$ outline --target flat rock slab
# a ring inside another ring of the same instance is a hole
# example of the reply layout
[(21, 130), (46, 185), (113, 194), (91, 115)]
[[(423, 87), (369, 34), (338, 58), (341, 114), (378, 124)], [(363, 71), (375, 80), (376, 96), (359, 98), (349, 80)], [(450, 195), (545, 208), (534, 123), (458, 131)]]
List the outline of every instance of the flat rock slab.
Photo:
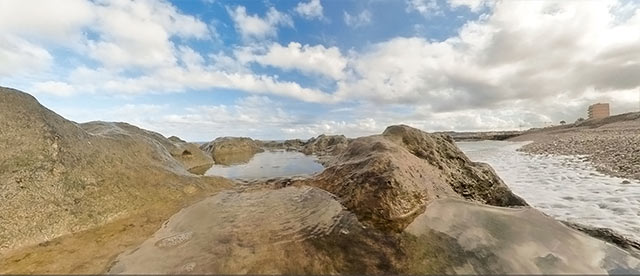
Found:
[(366, 227), (357, 220), (356, 216), (346, 210), (333, 195), (323, 190), (306, 186), (291, 186), (279, 189), (236, 190), (223, 192), (188, 207), (173, 216), (149, 239), (137, 248), (119, 256), (108, 273), (197, 273), (306, 274), (357, 273), (372, 274), (395, 273), (415, 274), (434, 273), (512, 273), (529, 274), (552, 273), (640, 273), (640, 261), (618, 248), (569, 228), (537, 211), (528, 207), (514, 209), (481, 205), (453, 199), (436, 200), (402, 232), (388, 232)]

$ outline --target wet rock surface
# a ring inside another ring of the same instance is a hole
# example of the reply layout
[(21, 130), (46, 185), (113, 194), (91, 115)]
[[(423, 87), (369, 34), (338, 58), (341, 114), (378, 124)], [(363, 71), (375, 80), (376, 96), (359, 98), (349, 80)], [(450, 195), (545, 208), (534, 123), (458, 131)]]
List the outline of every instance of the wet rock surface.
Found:
[(588, 161), (592, 162), (599, 171), (613, 176), (640, 179), (640, 113), (629, 113), (598, 120), (589, 120), (571, 125), (530, 131), (511, 140), (524, 141), (529, 140), (534, 142), (523, 147), (522, 151), (535, 154), (580, 155), (586, 155)]
[(622, 250), (573, 230), (528, 207), (521, 209), (498, 208), (450, 199), (434, 200), (405, 230), (398, 232), (370, 228), (359, 222), (356, 216), (344, 208), (332, 194), (316, 188), (305, 186), (288, 186), (276, 189), (255, 189), (224, 192), (193, 205), (176, 214), (152, 237), (137, 248), (119, 256), (108, 273), (162, 273), (271, 274), (364, 274), (491, 273), (605, 273), (613, 271), (638, 272), (640, 261)]
[(0, 219), (0, 252), (23, 246), (47, 241), (57, 237), (103, 225), (115, 219), (125, 217), (158, 202), (178, 202), (189, 195), (204, 190), (211, 190), (221, 186), (228, 186), (230, 182), (217, 178), (197, 178), (188, 173), (179, 161), (172, 157), (169, 149), (173, 144), (161, 135), (126, 124), (116, 123), (94, 122), (80, 125), (65, 119), (42, 106), (31, 95), (8, 88), (0, 88)]
[(607, 242), (615, 245), (628, 251), (637, 258), (640, 258), (640, 242), (635, 241), (628, 238), (620, 234), (609, 228), (595, 227), (577, 223), (563, 221), (561, 222), (572, 228), (585, 233), (590, 236)]
[(250, 138), (242, 137), (221, 137), (200, 146), (200, 149), (210, 154), (216, 164), (231, 165), (245, 163), (251, 159), (255, 154), (264, 151), (260, 146), (260, 143)]

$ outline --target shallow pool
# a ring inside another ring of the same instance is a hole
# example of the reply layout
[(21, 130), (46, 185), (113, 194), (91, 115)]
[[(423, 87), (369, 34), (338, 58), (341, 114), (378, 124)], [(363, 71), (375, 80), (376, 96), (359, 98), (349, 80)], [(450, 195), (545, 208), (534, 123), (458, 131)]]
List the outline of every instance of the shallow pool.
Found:
[(310, 175), (314, 173), (322, 171), (324, 167), (318, 163), (316, 157), (298, 152), (286, 151), (266, 151), (255, 155), (245, 164), (233, 165), (229, 166), (216, 164), (206, 171), (205, 175), (210, 175), (221, 176), (234, 179), (253, 179)]

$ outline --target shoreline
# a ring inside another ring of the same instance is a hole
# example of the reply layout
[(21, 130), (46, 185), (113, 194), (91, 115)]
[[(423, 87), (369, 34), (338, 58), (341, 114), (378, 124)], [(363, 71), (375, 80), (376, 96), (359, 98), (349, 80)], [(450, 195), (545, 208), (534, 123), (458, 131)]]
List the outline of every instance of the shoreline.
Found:
[(640, 130), (583, 130), (570, 132), (544, 134), (527, 134), (507, 140), (510, 141), (532, 141), (517, 150), (530, 154), (549, 155), (572, 156), (586, 156), (585, 160), (591, 163), (597, 171), (609, 176), (640, 180)]

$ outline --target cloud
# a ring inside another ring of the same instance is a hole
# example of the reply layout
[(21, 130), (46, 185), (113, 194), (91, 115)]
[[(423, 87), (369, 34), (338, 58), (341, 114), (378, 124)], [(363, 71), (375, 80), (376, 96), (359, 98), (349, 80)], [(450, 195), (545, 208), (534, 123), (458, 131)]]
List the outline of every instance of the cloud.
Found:
[(137, 66), (146, 67), (169, 66), (176, 62), (174, 44), (169, 40), (173, 37), (204, 39), (210, 38), (210, 34), (206, 24), (192, 16), (185, 15), (178, 12), (175, 7), (167, 3), (159, 1), (111, 1), (107, 2), (101, 2), (95, 7), (96, 15), (96, 25), (91, 28), (100, 34), (99, 40), (88, 40), (89, 55), (108, 67)]
[[(492, 15), (470, 22), (461, 28), (459, 34), (444, 41), (432, 41), (421, 38), (397, 38), (376, 44), (354, 57), (350, 63), (356, 77), (339, 82), (338, 99), (367, 100), (379, 103), (394, 103), (419, 105), (431, 112), (448, 112), (478, 109), (501, 109), (519, 102), (527, 102), (523, 109), (547, 104), (562, 96), (566, 102), (579, 101), (586, 98), (586, 90), (602, 95), (639, 88), (640, 86), (640, 47), (640, 35), (629, 35), (640, 28), (640, 11), (625, 20), (620, 20), (614, 12), (615, 3), (602, 1), (573, 2), (517, 1), (496, 2)], [(625, 98), (610, 98), (614, 105), (627, 106)], [(581, 112), (586, 105), (572, 112), (575, 117)], [(546, 110), (544, 114), (565, 115)]]
[(0, 34), (0, 78), (15, 76), (42, 71), (50, 67), (53, 61), (53, 56), (45, 49), (37, 45), (31, 43), (21, 38), (10, 35), (4, 35)]
[(370, 24), (371, 22), (372, 15), (370, 11), (365, 9), (363, 11), (356, 15), (352, 15), (349, 13), (345, 11), (344, 12), (343, 16), (345, 24), (353, 28), (357, 28), (365, 26)]
[(438, 15), (443, 14), (436, 0), (406, 0), (406, 12), (417, 12), (424, 16)]
[(58, 96), (71, 96), (75, 92), (75, 88), (71, 85), (65, 82), (53, 81), (47, 81), (45, 82), (38, 82), (34, 84), (30, 91), (37, 94), (50, 94)]
[(452, 8), (465, 7), (469, 8), (469, 10), (473, 12), (477, 12), (479, 11), (484, 7), (490, 6), (494, 3), (493, 1), (485, 0), (447, 0), (450, 7)]
[(267, 65), (272, 66), (286, 70), (298, 70), (304, 73), (307, 73), (326, 76), (336, 80), (342, 79), (344, 75), (344, 71), (347, 65), (347, 61), (340, 51), (337, 47), (332, 47), (326, 48), (321, 45), (309, 46), (311, 45), (302, 45), (296, 42), (291, 42), (285, 47), (276, 43), (270, 45), (264, 54), (255, 54), (245, 59), (251, 60), (263, 65)]
[[(271, 7), (264, 15), (248, 14), (244, 7), (227, 8), (242, 39), (238, 44), (219, 47), (197, 47), (192, 40), (210, 40), (216, 36), (212, 29), (196, 17), (184, 14), (166, 1), (69, 1), (65, 6), (35, 1), (0, 1), (0, 78), (6, 83), (29, 82), (22, 87), (31, 92), (63, 96), (82, 96), (86, 94), (131, 95), (233, 90), (245, 92), (256, 99), (273, 96), (290, 98), (297, 102), (323, 103), (321, 109), (339, 106), (342, 111), (315, 117), (300, 118), (281, 105), (282, 113), (272, 118), (267, 109), (260, 115), (242, 115), (249, 103), (240, 102), (226, 107), (226, 119), (243, 118), (246, 129), (259, 129), (258, 118), (273, 122), (274, 132), (291, 138), (319, 132), (357, 134), (379, 133), (387, 124), (405, 123), (431, 130), (450, 129), (514, 128), (521, 126), (535, 126), (540, 122), (572, 121), (584, 114), (587, 104), (599, 101), (610, 102), (615, 113), (637, 109), (637, 98), (640, 88), (640, 8), (633, 2), (603, 1), (448, 1), (451, 8), (468, 7), (471, 12), (484, 12), (477, 20), (467, 22), (448, 38), (440, 40), (404, 36), (371, 42), (360, 48), (349, 50), (287, 38), (287, 44), (272, 42), (281, 26), (294, 26), (291, 17)], [(329, 92), (307, 87), (300, 82), (281, 80), (270, 67), (297, 72), (331, 82)], [(345, 23), (354, 29), (373, 23), (371, 12), (364, 10), (357, 14), (343, 13)], [(408, 1), (406, 9), (411, 12), (437, 12), (428, 1)], [(195, 114), (203, 110), (193, 109), (176, 115)], [(157, 121), (158, 129), (174, 129)]]
[(48, 44), (49, 48), (53, 48), (51, 44), (70, 48), (79, 53), (91, 57), (105, 66), (116, 68), (127, 66), (150, 67), (171, 65), (176, 61), (174, 44), (170, 41), (172, 37), (203, 39), (209, 39), (213, 35), (205, 23), (192, 16), (182, 14), (173, 6), (167, 2), (150, 0), (134, 1), (123, 0), (105, 1), (97, 1), (69, 0), (62, 6), (51, 1), (28, 0), (24, 1), (9, 1), (1, 3), (0, 12), (0, 33), (14, 37), (10, 43), (15, 43), (17, 36), (32, 54), (36, 44)]
[(86, 27), (94, 21), (96, 16), (95, 11), (95, 6), (90, 2), (82, 0), (69, 0), (64, 2), (64, 7), (57, 2), (44, 0), (26, 0), (24, 1), (2, 1), (0, 4), (0, 33), (6, 35), (12, 35), (17, 36), (28, 35), (32, 39), (36, 39), (42, 41), (51, 41), (67, 45), (71, 42), (76, 42), (83, 37), (81, 30)]
[(306, 18), (311, 19), (322, 19), (323, 17), (323, 7), (321, 4), (320, 0), (311, 0), (308, 2), (300, 2), (294, 9), (296, 13)]
[(286, 26), (293, 27), (293, 21), (289, 15), (280, 12), (273, 7), (269, 8), (264, 18), (257, 15), (253, 15), (247, 14), (245, 6), (238, 6), (234, 9), (227, 8), (229, 14), (234, 22), (237, 31), (241, 34), (244, 39), (262, 39), (277, 36), (277, 26)]

